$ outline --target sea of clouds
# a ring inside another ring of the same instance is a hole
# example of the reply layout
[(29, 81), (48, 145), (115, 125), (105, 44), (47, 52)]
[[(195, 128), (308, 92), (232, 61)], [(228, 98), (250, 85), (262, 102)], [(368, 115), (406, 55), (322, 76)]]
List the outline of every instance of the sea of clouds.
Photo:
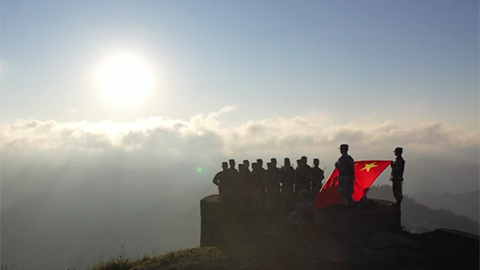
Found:
[(467, 132), (440, 122), (430, 122), (409, 126), (402, 126), (391, 120), (362, 123), (353, 122), (341, 125), (329, 120), (318, 123), (313, 118), (299, 116), (290, 118), (280, 117), (258, 120), (247, 120), (237, 125), (222, 125), (219, 117), (237, 108), (233, 106), (227, 106), (216, 112), (195, 115), (188, 120), (171, 119), (158, 116), (127, 122), (116, 122), (108, 120), (100, 122), (71, 122), (60, 123), (53, 120), (43, 121), (32, 119), (21, 119), (12, 124), (0, 126), (2, 163), (18, 168), (29, 163), (47, 163), (59, 165), (74, 161), (92, 165), (121, 164), (132, 167), (171, 165), (184, 160), (191, 160), (203, 164), (215, 166), (225, 159), (231, 157), (238, 159), (251, 158), (249, 159), (277, 157), (280, 161), (288, 155), (293, 161), (302, 155), (317, 157), (329, 163), (334, 162), (338, 155), (338, 145), (347, 142), (350, 146), (350, 152), (354, 158), (371, 159), (393, 159), (392, 150), (397, 146), (404, 146), (405, 155), (411, 157), (452, 157), (461, 162), (478, 163), (479, 147), (479, 132)]

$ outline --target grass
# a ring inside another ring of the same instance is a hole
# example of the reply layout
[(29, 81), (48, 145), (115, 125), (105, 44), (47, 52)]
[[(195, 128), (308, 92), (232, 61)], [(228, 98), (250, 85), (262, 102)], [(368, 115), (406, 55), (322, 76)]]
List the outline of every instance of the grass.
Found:
[(228, 259), (222, 251), (216, 247), (197, 247), (199, 248), (186, 249), (170, 252), (163, 255), (155, 256), (146, 255), (135, 259), (116, 259), (94, 266), (89, 270), (143, 270), (166, 269), (186, 270), (189, 269), (210, 269), (214, 270), (219, 269), (230, 269)]

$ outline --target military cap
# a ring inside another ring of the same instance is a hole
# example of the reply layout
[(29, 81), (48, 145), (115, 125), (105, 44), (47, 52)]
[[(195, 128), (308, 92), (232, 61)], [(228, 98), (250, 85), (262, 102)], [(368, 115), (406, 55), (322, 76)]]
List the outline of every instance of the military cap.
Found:
[(403, 153), (403, 148), (401, 147), (396, 147), (394, 151), (393, 152)]
[(271, 162), (277, 161), (276, 160), (276, 158), (271, 158)]
[(229, 159), (229, 162), (234, 162), (236, 160), (232, 159)]
[(259, 159), (258, 157), (257, 162), (263, 162), (263, 161), (260, 157)]
[(341, 144), (339, 149), (344, 149), (348, 150), (349, 149), (349, 145), (347, 144)]
[(249, 160), (245, 159), (244, 161), (243, 159), (243, 163), (249, 163)]
[(302, 156), (301, 159), (302, 160), (306, 160), (308, 158), (306, 156)]
[(222, 165), (228, 165), (228, 163), (226, 162), (222, 162)]

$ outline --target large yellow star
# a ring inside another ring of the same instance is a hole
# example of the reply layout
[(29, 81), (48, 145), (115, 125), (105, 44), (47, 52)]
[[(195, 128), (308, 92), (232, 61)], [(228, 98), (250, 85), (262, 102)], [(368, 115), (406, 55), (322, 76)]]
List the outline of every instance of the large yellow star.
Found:
[(374, 167), (378, 167), (379, 166), (375, 164), (375, 162), (367, 164), (365, 164), (365, 167), (360, 170), (367, 170), (368, 173), (370, 169)]

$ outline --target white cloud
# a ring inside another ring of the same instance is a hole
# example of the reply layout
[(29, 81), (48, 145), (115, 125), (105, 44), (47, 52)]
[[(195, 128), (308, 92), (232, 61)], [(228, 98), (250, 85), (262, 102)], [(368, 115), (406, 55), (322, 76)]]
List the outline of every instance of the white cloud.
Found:
[(77, 110), (76, 109), (67, 107), (66, 110), (70, 113), (76, 115), (77, 114)]
[(46, 158), (59, 163), (74, 159), (86, 162), (117, 162), (120, 158), (124, 163), (139, 164), (172, 163), (182, 160), (196, 159), (215, 164), (221, 159), (229, 156), (241, 159), (262, 157), (267, 158), (274, 156), (280, 159), (287, 155), (293, 159), (304, 154), (331, 160), (338, 155), (338, 145), (342, 143), (351, 144), (351, 152), (358, 157), (380, 158), (391, 155), (391, 150), (396, 146), (403, 146), (410, 155), (432, 155), (460, 153), (467, 148), (479, 149), (479, 133), (467, 133), (439, 122), (426, 123), (414, 126), (401, 126), (391, 120), (365, 123), (352, 121), (349, 125), (338, 125), (325, 119), (319, 124), (314, 120), (320, 117), (298, 117), (288, 118), (281, 117), (255, 121), (249, 120), (237, 126), (226, 128), (220, 124), (218, 118), (235, 109), (235, 106), (228, 106), (216, 112), (196, 115), (187, 121), (156, 117), (141, 119), (127, 123), (109, 121), (97, 122), (57, 123), (56, 121), (18, 120), (15, 124), (0, 126), (2, 160), (32, 160), (40, 158)]

